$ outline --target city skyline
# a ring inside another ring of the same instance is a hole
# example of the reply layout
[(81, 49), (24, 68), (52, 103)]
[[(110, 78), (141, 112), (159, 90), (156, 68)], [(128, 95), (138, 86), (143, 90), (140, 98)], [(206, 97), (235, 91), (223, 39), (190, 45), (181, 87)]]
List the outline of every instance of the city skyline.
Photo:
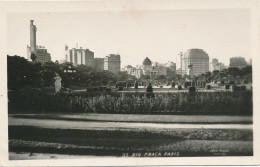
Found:
[[(38, 13), (12, 14), (8, 15), (8, 54), (26, 57), (26, 47), (29, 43), (29, 21), (34, 20), (38, 29), (37, 34), (37, 43), (46, 47), (49, 51), (53, 60), (65, 60), (65, 43), (72, 48), (77, 46), (93, 50), (95, 57), (104, 57), (110, 54), (121, 54), (122, 67), (128, 65), (134, 65), (141, 64), (144, 58), (148, 57), (154, 62), (165, 63), (169, 61), (175, 62), (179, 69), (179, 52), (186, 52), (188, 49), (197, 48), (205, 50), (211, 59), (216, 58), (227, 66), (229, 65), (229, 58), (234, 57), (244, 57), (248, 62), (250, 58), (250, 45), (251, 39), (250, 30), (250, 12), (246, 10), (173, 10), (171, 11), (140, 11), (135, 13), (114, 11), (112, 12), (96, 12), (74, 13)], [(214, 16), (219, 16), (219, 18), (214, 18)], [(20, 28), (17, 29), (18, 24)]]
[(0, 123), (1, 139), (1, 164), (8, 166), (83, 166), (184, 165), (252, 165), (260, 163), (259, 138), (258, 132), (259, 116), (258, 108), (259, 94), (258, 57), (260, 49), (259, 0), (105, 0), (56, 1), (50, 0), (38, 0), (22, 1), (0, 1), (0, 17), (2, 22), (0, 30), (0, 43), (3, 54), (2, 64), (1, 105)]

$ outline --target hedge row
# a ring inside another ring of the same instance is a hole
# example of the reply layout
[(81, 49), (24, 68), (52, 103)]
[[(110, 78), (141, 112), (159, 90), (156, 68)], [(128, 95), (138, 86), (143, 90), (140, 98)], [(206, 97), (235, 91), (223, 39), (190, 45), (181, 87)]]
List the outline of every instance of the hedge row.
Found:
[(9, 112), (42, 112), (87, 113), (138, 113), (142, 114), (146, 113), (175, 114), (238, 114), (252, 115), (252, 91), (236, 92), (206, 92), (184, 93), (185, 92), (166, 94), (155, 94), (154, 98), (149, 98), (143, 93), (129, 93), (127, 94), (111, 93), (94, 96), (89, 96), (86, 94), (81, 95), (65, 94), (48, 94), (42, 91), (29, 89), (27, 90), (9, 92), (8, 96), (9, 100)]

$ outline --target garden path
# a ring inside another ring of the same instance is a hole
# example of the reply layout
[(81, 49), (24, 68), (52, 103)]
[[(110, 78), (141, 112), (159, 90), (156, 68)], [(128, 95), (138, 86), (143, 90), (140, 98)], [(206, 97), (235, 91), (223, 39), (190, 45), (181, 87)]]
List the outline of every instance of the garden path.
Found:
[(129, 129), (138, 128), (136, 129), (145, 128), (165, 128), (171, 129), (188, 128), (194, 128), (198, 129), (202, 128), (209, 129), (252, 129), (252, 124), (189, 124), (181, 123), (183, 124), (175, 123), (170, 123), (166, 124), (160, 123), (141, 123), (119, 122), (110, 122), (88, 121), (76, 121), (64, 120), (44, 119), (22, 118), (9, 117), (9, 126), (33, 126), (45, 128), (66, 129), (87, 129), (96, 130), (94, 129), (101, 130), (123, 129)]

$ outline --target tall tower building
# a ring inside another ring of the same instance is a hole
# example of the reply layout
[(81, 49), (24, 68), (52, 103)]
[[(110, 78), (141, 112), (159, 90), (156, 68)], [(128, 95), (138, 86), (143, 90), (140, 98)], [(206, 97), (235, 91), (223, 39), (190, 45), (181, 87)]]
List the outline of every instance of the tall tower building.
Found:
[(35, 55), (36, 51), (36, 30), (37, 32), (36, 26), (32, 23), (35, 21), (31, 20), (30, 23), (30, 41), (31, 53), (32, 51)]
[(47, 50), (48, 49), (46, 49), (42, 46), (37, 46), (36, 43), (36, 33), (37, 29), (35, 25), (32, 23), (35, 21), (31, 20), (30, 23), (30, 46), (27, 45), (27, 59), (30, 60), (31, 60), (31, 55), (34, 54), (35, 54), (36, 58), (35, 62), (39, 62), (43, 63), (51, 61), (51, 57)]
[(182, 75), (186, 75), (184, 74), (195, 76), (209, 71), (209, 58), (208, 54), (201, 49), (190, 49), (182, 56), (181, 60), (182, 68)]

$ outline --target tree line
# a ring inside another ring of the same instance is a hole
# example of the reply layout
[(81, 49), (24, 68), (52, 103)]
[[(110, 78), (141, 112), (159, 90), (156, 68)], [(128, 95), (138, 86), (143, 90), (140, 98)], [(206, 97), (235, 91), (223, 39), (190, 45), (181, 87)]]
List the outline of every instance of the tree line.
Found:
[(62, 79), (62, 87), (68, 88), (74, 86), (82, 87), (87, 86), (110, 85), (115, 85), (119, 81), (128, 81), (132, 82), (136, 81), (141, 82), (151, 82), (151, 80), (156, 81), (161, 83), (178, 82), (185, 82), (186, 80), (205, 81), (206, 83), (213, 82), (219, 82), (223, 83), (234, 82), (252, 82), (252, 66), (247, 66), (243, 68), (239, 69), (239, 68), (230, 67), (221, 71), (216, 70), (212, 72), (207, 72), (191, 78), (187, 75), (182, 76), (178, 74), (173, 71), (168, 70), (166, 76), (162, 75), (152, 77), (148, 75), (144, 75), (138, 79), (136, 77), (129, 75), (126, 71), (122, 71), (116, 74), (109, 71), (98, 71), (90, 67), (83, 65), (74, 66), (72, 63), (59, 63), (58, 61), (54, 62), (47, 62), (43, 64), (35, 61), (31, 62), (24, 58), (19, 56), (11, 56), (7, 55), (8, 89), (11, 90), (15, 90), (27, 87), (39, 88), (44, 87), (50, 87), (54, 86), (54, 77), (57, 72)]
[(62, 86), (66, 88), (73, 86), (86, 86), (109, 85), (114, 85), (119, 80), (135, 80), (136, 78), (130, 75), (125, 72), (119, 72), (117, 75), (109, 71), (98, 71), (90, 67), (83, 65), (74, 66), (72, 63), (58, 63), (58, 61), (54, 62), (47, 62), (43, 64), (39, 62), (30, 62), (26, 59), (22, 57), (18, 56), (11, 56), (7, 55), (8, 87), (9, 90), (16, 90), (21, 89), (27, 87), (37, 88), (46, 87), (50, 87), (54, 86), (54, 77), (57, 72), (62, 79)]

